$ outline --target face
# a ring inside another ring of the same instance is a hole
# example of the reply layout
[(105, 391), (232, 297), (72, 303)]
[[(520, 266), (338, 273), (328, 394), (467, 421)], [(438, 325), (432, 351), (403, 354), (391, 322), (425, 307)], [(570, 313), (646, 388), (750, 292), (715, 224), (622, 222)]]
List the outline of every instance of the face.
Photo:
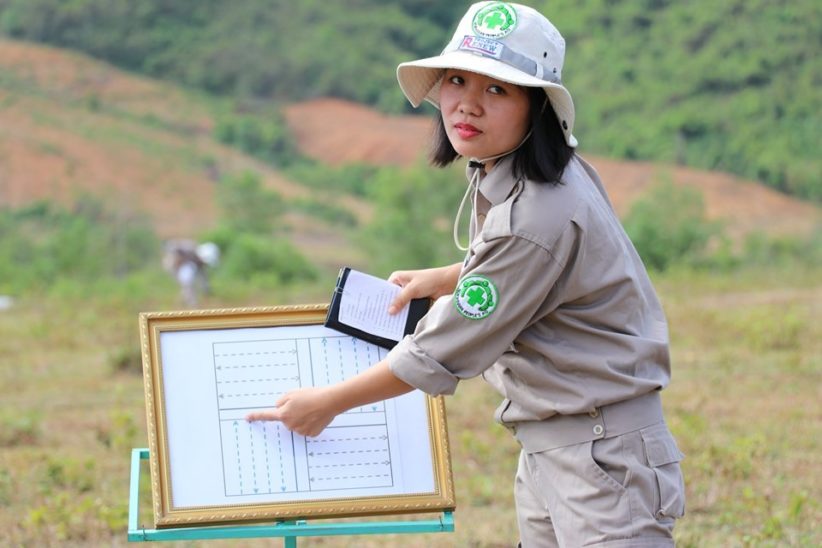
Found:
[[(529, 97), (525, 88), (489, 77), (468, 71), (448, 69), (441, 82), (439, 102), (446, 133), (454, 149), (462, 156), (481, 160), (510, 151), (521, 143), (529, 129)], [(487, 161), (486, 170), (493, 166), (493, 161)]]

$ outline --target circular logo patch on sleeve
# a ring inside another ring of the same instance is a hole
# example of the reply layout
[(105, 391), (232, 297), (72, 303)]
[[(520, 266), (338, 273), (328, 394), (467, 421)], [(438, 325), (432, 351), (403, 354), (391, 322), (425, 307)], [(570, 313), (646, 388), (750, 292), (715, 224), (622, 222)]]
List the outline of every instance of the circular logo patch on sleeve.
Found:
[(460, 282), (455, 291), (454, 298), (455, 307), (461, 315), (467, 318), (477, 320), (486, 318), (496, 309), (498, 301), (498, 292), (496, 287), (492, 281), (484, 276), (472, 275), (466, 277)]

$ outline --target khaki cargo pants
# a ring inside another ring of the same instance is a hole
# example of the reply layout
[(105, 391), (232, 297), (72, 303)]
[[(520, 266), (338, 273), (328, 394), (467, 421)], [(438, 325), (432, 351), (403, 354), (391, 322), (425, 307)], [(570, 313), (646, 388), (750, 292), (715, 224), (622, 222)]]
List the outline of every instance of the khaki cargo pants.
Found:
[(631, 432), (537, 452), (522, 451), (515, 483), (515, 495), (521, 546), (525, 548), (602, 546), (606, 547), (673, 547), (672, 533), (675, 519), (684, 515), (684, 486), (679, 463), (682, 456), (664, 421)]

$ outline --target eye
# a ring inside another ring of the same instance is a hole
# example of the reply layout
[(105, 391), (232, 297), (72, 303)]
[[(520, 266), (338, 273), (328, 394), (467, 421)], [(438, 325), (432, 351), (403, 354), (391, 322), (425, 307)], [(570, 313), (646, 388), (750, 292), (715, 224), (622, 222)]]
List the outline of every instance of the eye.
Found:
[(449, 82), (456, 85), (460, 85), (464, 83), (464, 79), (461, 76), (457, 75), (453, 75), (448, 78)]
[(499, 95), (503, 95), (507, 92), (506, 91), (502, 86), (497, 85), (493, 85), (488, 88), (488, 91), (492, 94)]

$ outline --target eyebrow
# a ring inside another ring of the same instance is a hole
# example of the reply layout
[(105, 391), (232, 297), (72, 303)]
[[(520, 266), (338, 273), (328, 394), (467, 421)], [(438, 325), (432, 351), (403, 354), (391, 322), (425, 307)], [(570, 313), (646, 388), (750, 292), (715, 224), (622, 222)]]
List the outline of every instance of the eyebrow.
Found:
[(520, 87), (515, 84), (501, 80), (485, 75), (468, 70), (464, 69), (447, 68), (443, 74), (444, 76), (453, 75), (462, 75), (467, 74), (472, 75), (479, 78), (488, 80), (489, 82), (493, 82), (493, 85), (498, 85), (502, 87)]

